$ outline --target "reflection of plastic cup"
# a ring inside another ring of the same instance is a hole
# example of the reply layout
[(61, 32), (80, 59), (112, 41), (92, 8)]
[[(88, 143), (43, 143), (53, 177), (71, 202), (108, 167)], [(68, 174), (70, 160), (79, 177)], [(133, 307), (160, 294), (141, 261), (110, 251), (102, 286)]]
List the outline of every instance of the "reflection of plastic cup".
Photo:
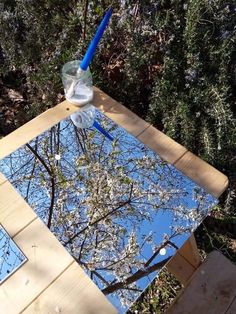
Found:
[(91, 102), (93, 98), (93, 87), (92, 76), (89, 68), (85, 71), (80, 68), (80, 63), (79, 59), (74, 61), (71, 61), (65, 64), (62, 69), (62, 81), (64, 86), (65, 96), (67, 100), (79, 106), (83, 106)]
[(88, 128), (93, 126), (95, 118), (96, 112), (95, 108), (93, 105), (89, 104), (90, 105), (87, 105), (82, 108), (77, 112), (76, 112), (70, 116), (72, 121), (74, 124), (76, 126), (80, 128)]

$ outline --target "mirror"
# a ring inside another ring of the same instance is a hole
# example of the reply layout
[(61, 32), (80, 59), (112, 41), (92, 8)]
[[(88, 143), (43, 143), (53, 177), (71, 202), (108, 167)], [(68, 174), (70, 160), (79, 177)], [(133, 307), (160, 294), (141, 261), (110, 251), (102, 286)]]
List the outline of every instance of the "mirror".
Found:
[(19, 248), (11, 238), (1, 224), (0, 227), (0, 284), (1, 284), (10, 276), (21, 266), (26, 262), (26, 258), (23, 254)]
[(0, 162), (0, 170), (18, 190), (25, 199), (75, 259), (85, 270), (90, 277), (110, 300), (120, 313), (124, 313), (153, 279), (170, 258), (185, 241), (217, 202), (217, 200), (173, 167), (162, 160), (157, 154), (98, 111), (96, 119), (114, 140), (110, 140), (94, 129), (79, 129), (74, 126), (70, 119), (66, 119), (12, 154)]

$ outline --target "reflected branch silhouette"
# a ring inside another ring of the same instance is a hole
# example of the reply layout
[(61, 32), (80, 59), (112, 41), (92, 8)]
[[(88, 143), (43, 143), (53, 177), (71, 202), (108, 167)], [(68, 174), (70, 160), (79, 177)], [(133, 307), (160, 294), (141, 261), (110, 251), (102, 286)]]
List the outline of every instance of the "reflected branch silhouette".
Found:
[(131, 276), (126, 279), (126, 280), (122, 282), (118, 282), (114, 284), (109, 286), (106, 288), (101, 291), (106, 295), (110, 294), (118, 290), (118, 289), (122, 289), (126, 288), (127, 290), (127, 286), (156, 271), (163, 267), (170, 259), (172, 257), (168, 257), (160, 262), (141, 270), (139, 270)]
[[(49, 168), (44, 160), (31, 145), (27, 143), (26, 146), (26, 147), (30, 149), (30, 150), (42, 164), (48, 173), (50, 177), (51, 185), (51, 200), (48, 212), (48, 220), (47, 225), (49, 229), (50, 229), (52, 221), (53, 209), (54, 209), (55, 193), (55, 184), (54, 175), (50, 168)], [(35, 165), (33, 168), (34, 169)]]
[(214, 198), (170, 165), (163, 161), (158, 155), (103, 115), (97, 112), (97, 120), (114, 138), (113, 142), (106, 140), (102, 134), (93, 129), (83, 130), (76, 128), (70, 120), (65, 120), (15, 152), (0, 162), (0, 169), (13, 184), (63, 245), (118, 309), (122, 314), (138, 296), (140, 291), (145, 288), (169, 259), (184, 242), (216, 202)]

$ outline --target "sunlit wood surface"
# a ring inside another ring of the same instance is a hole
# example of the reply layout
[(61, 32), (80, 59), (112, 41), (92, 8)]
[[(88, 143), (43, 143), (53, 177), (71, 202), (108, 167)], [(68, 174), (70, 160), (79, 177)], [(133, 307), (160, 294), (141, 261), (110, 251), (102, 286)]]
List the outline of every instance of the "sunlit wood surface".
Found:
[(197, 314), (201, 313), (214, 314), (236, 314), (236, 266), (233, 264), (219, 252), (213, 251), (207, 258), (194, 274), (187, 286), (182, 292), (175, 302), (165, 314), (179, 314), (188, 313)]
[[(109, 314), (116, 313), (116, 311), (101, 292), (40, 220), (35, 213), (10, 184), (0, 173), (0, 222), (5, 228), (22, 250), (28, 259), (26, 263), (4, 283), (0, 287), (0, 313), (14, 314), (21, 313), (50, 313)], [(94, 105), (106, 115), (124, 128), (156, 152), (165, 160), (172, 164), (186, 175), (213, 195), (219, 197), (226, 188), (228, 183), (227, 177), (191, 153), (185, 148), (140, 118), (125, 107), (95, 87)], [(78, 110), (78, 107), (64, 100), (63, 102), (45, 112), (4, 138), (0, 140), (0, 159), (8, 155), (40, 134)], [(177, 254), (176, 260), (173, 258), (169, 266), (173, 273), (180, 274), (186, 282), (198, 265), (199, 259), (194, 242), (188, 242)]]

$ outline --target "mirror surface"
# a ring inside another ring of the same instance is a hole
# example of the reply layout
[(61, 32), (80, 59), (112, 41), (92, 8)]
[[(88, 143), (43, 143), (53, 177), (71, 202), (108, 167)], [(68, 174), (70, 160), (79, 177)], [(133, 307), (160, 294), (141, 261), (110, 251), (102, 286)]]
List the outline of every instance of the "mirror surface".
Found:
[(84, 130), (76, 128), (69, 118), (63, 121), (4, 159), (0, 161), (0, 170), (18, 190), (43, 221), (114, 305), (123, 314), (157, 274), (175, 252), (185, 241), (217, 202), (217, 200), (169, 164), (160, 159), (158, 155), (98, 111), (96, 119), (114, 140), (110, 140), (93, 128)]
[(0, 284), (1, 284), (19, 268), (27, 260), (26, 258), (18, 247), (8, 234), (4, 228), (0, 225)]

